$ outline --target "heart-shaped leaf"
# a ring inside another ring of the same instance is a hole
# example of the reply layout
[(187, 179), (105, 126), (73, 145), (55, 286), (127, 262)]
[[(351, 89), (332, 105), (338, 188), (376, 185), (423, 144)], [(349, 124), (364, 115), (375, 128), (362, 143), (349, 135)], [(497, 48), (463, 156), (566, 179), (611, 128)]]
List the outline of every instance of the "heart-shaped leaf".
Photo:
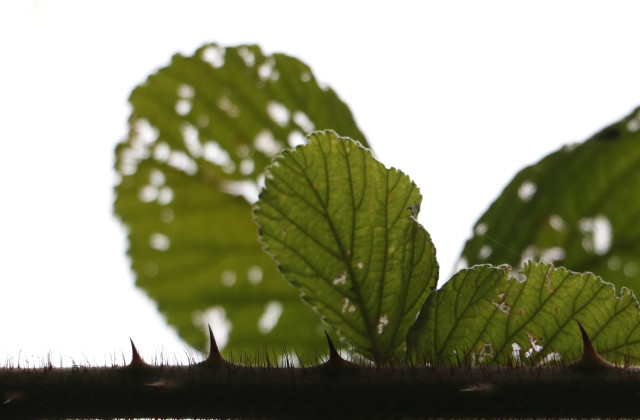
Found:
[(268, 169), (266, 182), (255, 212), (262, 240), (268, 250), (279, 263), (280, 270), (291, 283), (302, 290), (304, 300), (316, 309), (331, 326), (358, 351), (378, 363), (393, 358), (403, 346), (406, 333), (422, 303), (436, 283), (438, 271), (434, 248), (429, 235), (416, 221), (421, 199), (418, 188), (406, 175), (395, 169), (388, 169), (374, 159), (369, 151), (350, 139), (339, 138), (332, 130), (309, 135), (310, 144), (283, 153)]
[(347, 107), (331, 89), (320, 87), (309, 68), (297, 59), (282, 54), (264, 55), (256, 45), (225, 48), (215, 45), (205, 45), (192, 56), (175, 55), (168, 66), (159, 70), (134, 90), (130, 98), (132, 110), (129, 135), (116, 149), (116, 170), (122, 178), (116, 188), (115, 211), (128, 230), (129, 254), (138, 285), (154, 299), (169, 323), (191, 344), (203, 348), (206, 338), (203, 330), (208, 321), (217, 327), (218, 339), (225, 326), (230, 332), (228, 350), (237, 349), (252, 354), (266, 346), (277, 352), (285, 346), (291, 351), (308, 352), (326, 351), (318, 316), (300, 301), (298, 291), (288, 285), (277, 271), (273, 262), (261, 249), (252, 215), (251, 202), (256, 200), (266, 164), (286, 146), (303, 143), (305, 133), (318, 128), (335, 128), (365, 142)]
[(407, 356), (415, 363), (453, 364), (462, 363), (482, 364), (491, 362), (506, 363), (514, 361), (525, 364), (561, 360), (567, 363), (581, 355), (581, 336), (576, 320), (583, 325), (599, 353), (605, 358), (613, 362), (623, 363), (631, 355), (638, 355), (640, 351), (640, 310), (637, 300), (626, 287), (616, 294), (613, 286), (590, 273), (579, 274), (541, 263), (526, 263), (520, 277), (511, 276), (509, 266), (495, 267), (484, 265), (462, 270), (441, 288), (429, 296), (415, 324), (411, 328), (407, 337)]

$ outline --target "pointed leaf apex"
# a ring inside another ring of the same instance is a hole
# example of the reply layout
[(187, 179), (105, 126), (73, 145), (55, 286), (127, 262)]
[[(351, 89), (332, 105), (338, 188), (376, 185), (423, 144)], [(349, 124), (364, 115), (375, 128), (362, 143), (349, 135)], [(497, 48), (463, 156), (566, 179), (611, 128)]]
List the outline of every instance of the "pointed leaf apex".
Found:
[(218, 365), (226, 362), (220, 352), (215, 339), (212, 329), (210, 325), (208, 325), (209, 332), (210, 346), (209, 354), (205, 362), (206, 364), (211, 365)]
[(580, 322), (576, 320), (581, 332), (582, 341), (583, 347), (583, 351), (582, 358), (575, 365), (582, 368), (587, 368), (591, 369), (596, 368), (609, 367), (614, 366), (608, 362), (599, 355), (593, 346), (589, 336)]
[(140, 355), (132, 339), (130, 338), (131, 345), (132, 351), (132, 359), (129, 365), (127, 366), (132, 367), (148, 367), (149, 365), (145, 362), (144, 361)]

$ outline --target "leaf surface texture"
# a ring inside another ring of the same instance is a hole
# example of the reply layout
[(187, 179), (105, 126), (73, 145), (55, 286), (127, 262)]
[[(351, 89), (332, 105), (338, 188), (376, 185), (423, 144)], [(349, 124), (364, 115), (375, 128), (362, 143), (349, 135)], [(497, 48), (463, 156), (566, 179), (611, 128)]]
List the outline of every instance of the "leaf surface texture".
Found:
[(441, 288), (429, 296), (407, 337), (407, 355), (412, 362), (452, 365), (460, 364), (513, 363), (535, 364), (543, 362), (570, 362), (580, 356), (582, 347), (578, 321), (583, 325), (598, 352), (609, 361), (623, 363), (640, 352), (640, 314), (637, 300), (626, 287), (616, 293), (613, 286), (590, 273), (579, 274), (562, 268), (553, 268), (547, 264), (530, 262), (525, 265), (520, 275), (512, 276), (509, 266), (495, 267), (484, 265), (462, 270)]
[(185, 340), (202, 349), (206, 341), (206, 323), (226, 326), (230, 331), (227, 351), (240, 350), (250, 355), (267, 347), (277, 352), (285, 346), (291, 351), (311, 353), (326, 349), (317, 315), (301, 302), (297, 291), (284, 281), (272, 261), (261, 249), (252, 215), (252, 202), (256, 201), (266, 165), (285, 147), (302, 143), (308, 131), (331, 127), (366, 143), (349, 110), (331, 89), (320, 87), (310, 69), (299, 60), (282, 54), (265, 55), (257, 46), (223, 47), (214, 44), (202, 46), (193, 56), (175, 55), (168, 66), (161, 68), (133, 91), (130, 98), (132, 108), (128, 137), (117, 146), (116, 169), (121, 179), (116, 188), (115, 211), (127, 229), (130, 257), (138, 286), (157, 302), (160, 311)]
[(309, 144), (284, 153), (268, 170), (266, 183), (255, 212), (262, 240), (268, 250), (279, 263), (280, 270), (291, 283), (301, 289), (304, 298), (356, 351), (377, 362), (390, 360), (403, 345), (406, 333), (422, 303), (437, 281), (438, 269), (433, 245), (428, 234), (415, 220), (422, 199), (417, 187), (406, 175), (395, 169), (388, 169), (374, 159), (369, 151), (348, 138), (341, 138), (331, 131), (312, 133)]
[(462, 266), (489, 263), (494, 265), (507, 264), (518, 268), (528, 260), (541, 261), (581, 272), (588, 271), (595, 273), (618, 287), (628, 287), (637, 292), (640, 288), (640, 227), (639, 219), (640, 209), (640, 107), (628, 116), (600, 131), (584, 143), (566, 146), (519, 172), (475, 225), (473, 237), (467, 241), (462, 253)]

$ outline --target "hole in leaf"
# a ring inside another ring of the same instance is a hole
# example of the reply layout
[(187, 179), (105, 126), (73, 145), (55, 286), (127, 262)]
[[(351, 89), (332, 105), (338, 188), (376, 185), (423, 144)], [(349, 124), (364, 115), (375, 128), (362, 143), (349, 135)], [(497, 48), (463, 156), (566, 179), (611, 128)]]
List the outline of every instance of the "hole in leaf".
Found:
[(223, 149), (220, 146), (217, 142), (213, 141), (207, 141), (203, 147), (203, 155), (204, 159), (216, 165), (223, 166), (233, 163), (228, 153)]
[(346, 312), (349, 307), (350, 303), (348, 298), (344, 298), (343, 303), (341, 308), (341, 312), (344, 313)]
[(231, 321), (226, 316), (226, 312), (224, 308), (220, 306), (215, 306), (202, 311), (194, 311), (192, 314), (192, 321), (195, 326), (204, 330), (207, 331), (207, 325), (211, 326), (212, 330), (215, 334), (216, 343), (221, 351), (227, 345), (229, 338), (229, 332), (233, 329)]
[(513, 360), (517, 363), (521, 361), (520, 356), (521, 346), (517, 343), (513, 342), (511, 346), (512, 348), (512, 353), (511, 353)]
[(170, 246), (170, 242), (169, 238), (165, 235), (160, 233), (154, 233), (150, 235), (149, 242), (150, 246), (154, 249), (160, 251), (164, 251), (168, 250)]
[(197, 171), (197, 165), (194, 160), (190, 158), (187, 154), (181, 151), (172, 151), (167, 162), (169, 166), (184, 172), (190, 175), (194, 175)]
[(234, 118), (239, 116), (240, 112), (239, 108), (233, 103), (231, 101), (227, 96), (222, 96), (218, 101), (217, 106), (222, 110), (227, 113), (228, 116)]
[(143, 144), (148, 145), (152, 144), (158, 138), (159, 134), (159, 130), (153, 126), (145, 119), (137, 119), (133, 127), (135, 134), (134, 138), (140, 140)]
[(282, 127), (286, 126), (289, 122), (290, 118), (290, 113), (288, 109), (282, 104), (278, 102), (274, 101), (269, 101), (267, 105), (267, 112), (270, 118), (276, 123)]
[(232, 195), (244, 197), (249, 203), (253, 203), (257, 202), (260, 191), (255, 182), (251, 181), (224, 181), (220, 183), (220, 189), (224, 192)]
[(185, 146), (189, 152), (192, 156), (197, 158), (201, 157), (203, 153), (203, 149), (201, 144), (199, 140), (199, 134), (197, 129), (193, 125), (189, 124), (183, 124), (181, 127), (181, 131), (183, 139)]
[(255, 56), (253, 52), (248, 48), (246, 46), (242, 46), (236, 51), (238, 51), (238, 55), (243, 59), (247, 67), (253, 67), (255, 64)]
[(160, 187), (165, 184), (166, 180), (166, 179), (165, 175), (158, 169), (154, 169), (150, 171), (149, 176), (149, 181), (152, 186), (156, 187)]
[(215, 46), (207, 46), (202, 52), (201, 59), (206, 62), (210, 64), (213, 68), (218, 68), (223, 66), (225, 62), (224, 56), (225, 54), (225, 50), (223, 47)]
[(139, 192), (138, 197), (140, 201), (147, 203), (151, 202), (157, 199), (159, 190), (155, 187), (150, 185), (146, 185), (140, 189)]
[(503, 294), (499, 294), (498, 297), (497, 301), (493, 300), (491, 302), (494, 306), (501, 310), (504, 313), (508, 315), (511, 311), (511, 306), (509, 305), (505, 302), (505, 295)]
[(333, 285), (337, 286), (346, 284), (347, 275), (345, 271), (341, 271), (335, 278), (334, 276), (333, 282), (332, 280)]
[(476, 235), (483, 235), (487, 232), (488, 228), (487, 224), (485, 223), (478, 223), (475, 228), (474, 231)]
[(221, 282), (224, 286), (229, 287), (233, 286), (236, 282), (237, 280), (237, 276), (235, 272), (235, 271), (228, 269), (230, 270), (225, 270), (221, 275)]
[(154, 159), (159, 162), (166, 162), (169, 158), (171, 154), (171, 150), (167, 143), (163, 143), (165, 142), (160, 142), (155, 145), (153, 153), (154, 155)]
[(178, 115), (182, 116), (186, 116), (191, 110), (192, 108), (192, 104), (190, 100), (186, 99), (181, 99), (176, 102), (175, 109), (175, 111)]
[(303, 82), (308, 82), (311, 80), (312, 76), (310, 72), (309, 71), (305, 71), (300, 74), (300, 80)]
[(305, 113), (301, 111), (295, 111), (293, 114), (293, 120), (304, 132), (309, 133), (315, 130), (315, 126), (313, 123)]
[(526, 262), (530, 261), (534, 261), (539, 254), (539, 248), (535, 245), (531, 245), (527, 246), (523, 251), (521, 255), (521, 258), (519, 266), (522, 267)]
[(282, 147), (280, 143), (275, 140), (272, 133), (268, 130), (261, 130), (254, 140), (254, 145), (255, 149), (263, 153), (268, 157), (272, 157), (280, 153)]
[(259, 66), (258, 71), (259, 78), (263, 81), (277, 81), (279, 77), (278, 71), (274, 69), (275, 61), (273, 57), (269, 57), (264, 63)]
[(254, 163), (253, 159), (246, 159), (242, 160), (239, 167), (240, 171), (243, 175), (247, 175), (251, 174), (254, 170)]
[(261, 283), (263, 277), (263, 273), (262, 269), (258, 266), (253, 265), (249, 268), (247, 273), (247, 277), (250, 283), (256, 285), (260, 283)]
[(561, 247), (553, 247), (546, 249), (542, 250), (540, 257), (540, 261), (546, 263), (552, 264), (556, 262), (561, 261), (566, 257), (566, 251)]
[(387, 314), (384, 314), (380, 316), (378, 321), (377, 330), (377, 331), (380, 336), (383, 332), (384, 328), (389, 322)]
[(562, 360), (561, 354), (557, 352), (551, 352), (545, 356), (540, 362), (539, 364), (540, 366), (549, 365), (556, 366), (560, 364)]
[(492, 253), (492, 249), (491, 246), (487, 245), (483, 245), (485, 246), (482, 246), (478, 253), (478, 258), (482, 260), (486, 260), (491, 254)]
[(538, 353), (542, 352), (543, 348), (543, 346), (538, 344), (538, 339), (534, 337), (531, 333), (527, 332), (527, 337), (529, 341), (531, 347), (525, 352), (525, 357), (529, 358), (535, 353), (533, 352)]
[(357, 263), (356, 266), (358, 269), (362, 269), (364, 265), (363, 262), (362, 263), (361, 261)]
[(177, 95), (182, 98), (189, 99), (193, 98), (194, 96), (195, 91), (193, 87), (193, 86), (186, 84), (180, 84), (177, 89)]
[(457, 272), (461, 270), (465, 269), (469, 267), (469, 264), (467, 259), (465, 256), (461, 256), (456, 263), (456, 264), (454, 268), (454, 272)]
[(597, 255), (605, 255), (609, 250), (612, 243), (612, 227), (607, 217), (603, 215), (599, 215), (593, 218), (584, 218), (580, 220), (579, 227), (584, 236), (582, 242), (583, 247), (586, 251), (595, 253)]
[(288, 143), (291, 148), (294, 148), (300, 145), (305, 145), (306, 141), (305, 137), (299, 131), (295, 130), (290, 133), (288, 137)]
[(565, 222), (562, 217), (556, 214), (550, 216), (549, 221), (550, 226), (554, 229), (560, 232), (562, 232), (566, 231), (567, 227)]
[(271, 301), (266, 304), (265, 310), (258, 321), (258, 329), (260, 333), (266, 334), (270, 332), (277, 324), (280, 318), (283, 311), (283, 305), (278, 301)]
[(170, 187), (167, 186), (163, 186), (159, 191), (158, 197), (157, 199), (159, 204), (162, 205), (166, 205), (172, 202), (174, 196), (173, 191)]
[(528, 181), (524, 181), (521, 185), (518, 190), (518, 195), (521, 200), (525, 202), (530, 201), (537, 191), (537, 187), (535, 183)]

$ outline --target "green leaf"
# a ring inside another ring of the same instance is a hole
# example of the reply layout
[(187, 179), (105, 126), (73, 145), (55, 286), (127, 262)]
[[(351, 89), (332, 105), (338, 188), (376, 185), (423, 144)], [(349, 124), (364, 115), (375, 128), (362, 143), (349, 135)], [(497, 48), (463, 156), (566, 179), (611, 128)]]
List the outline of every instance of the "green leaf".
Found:
[(332, 327), (357, 351), (378, 363), (390, 359), (403, 346), (406, 333), (424, 299), (436, 284), (438, 271), (434, 248), (428, 234), (416, 221), (421, 196), (417, 187), (406, 175), (395, 169), (387, 169), (373, 158), (370, 152), (354, 141), (338, 137), (332, 130), (309, 135), (310, 144), (285, 152), (281, 158), (276, 159), (268, 170), (266, 183), (255, 212), (262, 240), (268, 250), (279, 263), (280, 270), (291, 283), (302, 290), (304, 300), (315, 308)]
[(474, 235), (466, 244), (461, 258), (469, 265), (485, 263), (521, 266), (524, 261), (535, 260), (564, 266), (572, 270), (593, 272), (619, 287), (627, 287), (640, 291), (640, 225), (637, 221), (640, 211), (640, 108), (622, 120), (604, 129), (582, 144), (567, 146), (551, 154), (536, 164), (526, 168), (517, 174), (475, 226)]
[(117, 146), (115, 167), (122, 179), (116, 188), (115, 211), (128, 230), (129, 250), (137, 285), (158, 303), (159, 309), (185, 340), (196, 347), (204, 347), (206, 322), (225, 323), (230, 329), (228, 350), (241, 350), (250, 354), (266, 347), (280, 351), (285, 345), (290, 351), (311, 352), (326, 351), (319, 317), (300, 301), (298, 291), (288, 285), (276, 269), (274, 262), (262, 251), (253, 219), (251, 202), (256, 200), (266, 166), (285, 146), (304, 142), (304, 133), (318, 128), (333, 127), (366, 143), (349, 110), (331, 89), (320, 87), (309, 68), (297, 59), (280, 54), (264, 55), (256, 45), (225, 48), (207, 44), (190, 57), (175, 55), (168, 66), (159, 70), (133, 91), (130, 98), (132, 109), (129, 136)]
[(575, 359), (581, 354), (581, 338), (576, 320), (583, 325), (599, 353), (612, 362), (623, 363), (627, 356), (640, 354), (640, 308), (634, 295), (625, 287), (616, 295), (613, 286), (590, 273), (579, 274), (541, 263), (527, 263), (519, 277), (511, 276), (509, 266), (495, 267), (484, 265), (460, 271), (439, 290), (431, 294), (425, 303), (415, 324), (411, 328), (407, 337), (407, 357), (415, 363), (456, 364), (460, 362), (476, 364), (495, 362), (504, 363), (509, 360), (528, 364), (562, 359), (565, 363)]

